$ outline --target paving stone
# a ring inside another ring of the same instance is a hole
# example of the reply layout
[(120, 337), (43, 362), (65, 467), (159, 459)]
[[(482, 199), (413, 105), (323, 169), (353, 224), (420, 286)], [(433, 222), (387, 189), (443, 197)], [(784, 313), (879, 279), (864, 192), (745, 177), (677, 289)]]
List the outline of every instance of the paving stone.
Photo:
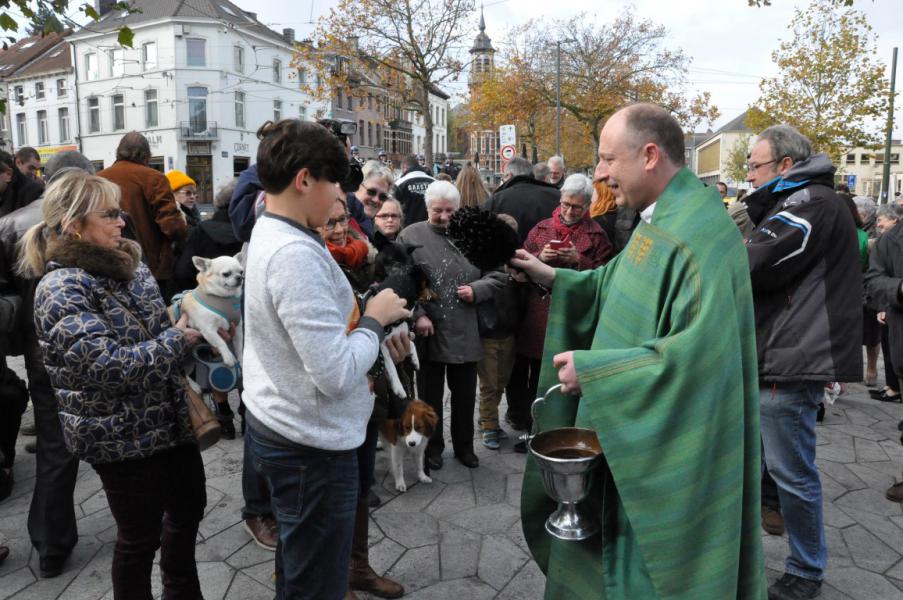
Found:
[(520, 519), (520, 512), (508, 504), (498, 504), (472, 508), (450, 516), (447, 520), (452, 523), (478, 533), (501, 533), (506, 531), (512, 524)]
[[(848, 467), (850, 471), (856, 474), (858, 478), (865, 482), (867, 487), (874, 489), (883, 489), (892, 485), (894, 480), (892, 472), (897, 470), (897, 466), (892, 462), (885, 463), (873, 462), (866, 464), (851, 463)], [(888, 469), (892, 471), (891, 473), (887, 473)]]
[(858, 568), (838, 568), (829, 570), (825, 581), (830, 585), (855, 600), (899, 600), (900, 592), (895, 586), (880, 575)]
[(850, 468), (856, 464), (844, 464), (818, 458), (816, 462), (820, 474), (826, 474), (832, 477), (835, 481), (848, 490), (862, 489), (869, 486)]
[(505, 498), (507, 502), (516, 508), (520, 508), (522, 488), (523, 476), (519, 474), (516, 476), (509, 476), (507, 479), (506, 494)]
[(254, 599), (269, 600), (273, 595), (272, 589), (264, 585), (243, 573), (239, 572), (234, 577), (225, 597), (225, 600), (249, 600)]
[(850, 567), (855, 566), (849, 551), (843, 538), (841, 530), (834, 527), (826, 526), (825, 529), (826, 540), (828, 551), (828, 559), (831, 568), (842, 567)]
[(443, 455), (444, 465), (442, 469), (430, 473), (430, 477), (434, 480), (447, 484), (451, 484), (471, 481), (471, 474), (474, 470), (464, 466), (455, 458), (450, 450), (446, 450)]
[(851, 491), (835, 502), (842, 508), (860, 509), (880, 515), (889, 516), (901, 515), (901, 506), (889, 501), (884, 497), (884, 493), (873, 489)]
[(858, 567), (877, 573), (882, 573), (891, 567), (900, 559), (901, 556), (860, 525), (855, 525), (845, 529), (841, 532), (854, 562)]
[(477, 579), (470, 578), (445, 581), (423, 588), (405, 597), (414, 600), (447, 600), (451, 599), (488, 600), (495, 597), (496, 590)]
[(826, 473), (819, 473), (822, 490), (823, 500), (826, 501), (833, 501), (849, 492), (848, 489), (839, 483)]
[(205, 538), (211, 537), (233, 526), (241, 521), (241, 511), (245, 503), (239, 491), (237, 495), (228, 494), (222, 497), (219, 502), (212, 506), (208, 505), (206, 514), (199, 527), (199, 533)]
[[(856, 522), (891, 548), (898, 552), (903, 551), (903, 529), (899, 526), (903, 524), (903, 517), (884, 517), (865, 511), (860, 511), (848, 508), (843, 511), (848, 513)], [(894, 519), (901, 519), (895, 522)]]
[(409, 594), (418, 590), (435, 584), (440, 581), (439, 564), (439, 552), (438, 545), (432, 545), (409, 549), (404, 553), (388, 572), (386, 576), (397, 581), (404, 582), (405, 587)]
[[(372, 568), (379, 574), (384, 574), (393, 566), (404, 553), (406, 549), (395, 541), (385, 537), (373, 546), (369, 548), (369, 561)], [(404, 585), (405, 582), (400, 582)]]
[(482, 542), (482, 548), (479, 555), (478, 572), (479, 578), (497, 590), (502, 590), (529, 559), (529, 556), (514, 543), (506, 537), (500, 536), (484, 536)]
[(437, 520), (428, 514), (420, 513), (402, 513), (377, 511), (373, 516), (379, 527), (387, 537), (408, 548), (437, 544), (439, 540), (439, 529)]
[(439, 552), (440, 564), (440, 576), (442, 580), (451, 580), (477, 576), (478, 566), (481, 556), (480, 552), (483, 536), (473, 532), (442, 521), (440, 525)]
[(92, 558), (81, 570), (78, 575), (59, 598), (63, 600), (83, 600), (89, 598), (101, 598), (112, 586), (111, 579), (112, 557), (114, 548), (113, 544), (104, 544)]
[(80, 504), (80, 505), (86, 516), (92, 514), (102, 510), (108, 510), (109, 505), (104, 492), (102, 489), (99, 489), (86, 500)]
[[(252, 541), (250, 537), (243, 527), (242, 521), (225, 530), (207, 538), (196, 546), (195, 556), (197, 561), (225, 561), (231, 557), (237, 552), (249, 544), (256, 546)], [(229, 560), (229, 565), (239, 569), (254, 563), (237, 564)], [(266, 551), (261, 549), (262, 553)]]
[(540, 600), (543, 598), (545, 586), (545, 577), (535, 562), (531, 560), (514, 576), (506, 587), (497, 595), (497, 600)]
[(825, 429), (830, 429), (847, 434), (851, 436), (866, 439), (866, 440), (879, 441), (886, 439), (883, 435), (877, 433), (868, 427), (854, 424), (839, 424), (835, 425), (828, 425)]
[[(244, 568), (239, 572), (254, 580), (258, 583), (271, 590), (275, 590), (275, 584), (273, 580), (273, 576), (275, 572), (275, 564), (270, 562), (266, 562)], [(273, 595), (271, 591), (268, 597), (266, 596), (267, 599)]]
[[(412, 475), (406, 475), (407, 491), (396, 495), (377, 508), (376, 511), (401, 512), (420, 512), (433, 501), (445, 489), (445, 484), (435, 480), (431, 483), (421, 483)], [(390, 475), (387, 480), (394, 490), (394, 478)]]
[(21, 567), (9, 572), (4, 573), (0, 579), (0, 589), (5, 597), (9, 597), (26, 588), (36, 581), (36, 577), (29, 568), (22, 566)]
[(855, 520), (851, 518), (848, 514), (839, 508), (837, 504), (833, 502), (823, 502), (823, 517), (825, 525), (837, 528), (843, 528), (855, 524)]
[(849, 408), (844, 410), (847, 417), (852, 424), (870, 427), (876, 423), (878, 419), (863, 410), (855, 408)]
[[(224, 561), (232, 567), (239, 570), (264, 563), (268, 563), (272, 568), (275, 560), (275, 552), (267, 550), (259, 546), (252, 540), (250, 540), (246, 532), (242, 531), (244, 543), (230, 555)], [(213, 546), (219, 545), (215, 538), (211, 538)], [(222, 534), (233, 531), (231, 528)]]
[(447, 485), (443, 491), (426, 509), (426, 513), (436, 517), (447, 517), (456, 513), (475, 507), (476, 503), (475, 493), (472, 484), (468, 482)]
[(854, 441), (857, 462), (870, 462), (889, 461), (889, 458), (882, 448), (877, 442), (864, 439), (857, 437)]
[(786, 535), (782, 536), (775, 536), (767, 534), (763, 532), (762, 537), (762, 541), (766, 567), (778, 571), (783, 572), (784, 568), (784, 560), (789, 554), (789, 550), (788, 541)]
[[(479, 468), (474, 470), (473, 475), (473, 485), (476, 496), (477, 506), (497, 504), (506, 501), (506, 480), (508, 476), (507, 472), (485, 467), (481, 464)], [(518, 475), (514, 477), (521, 479), (523, 477)]]
[(198, 572), (198, 577), (205, 600), (221, 600), (225, 597), (228, 590), (237, 571), (231, 568), (227, 564), (220, 562), (198, 562), (197, 566)]

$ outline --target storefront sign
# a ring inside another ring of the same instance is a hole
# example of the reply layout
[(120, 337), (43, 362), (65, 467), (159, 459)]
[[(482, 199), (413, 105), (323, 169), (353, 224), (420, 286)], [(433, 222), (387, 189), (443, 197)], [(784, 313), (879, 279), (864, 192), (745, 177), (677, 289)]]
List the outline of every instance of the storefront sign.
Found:
[(60, 146), (48, 146), (35, 148), (40, 156), (41, 163), (45, 164), (51, 157), (60, 152), (71, 151), (77, 151), (77, 145), (62, 145)]
[(249, 153), (249, 144), (245, 143), (234, 143), (233, 148), (233, 152), (237, 154), (238, 153)]

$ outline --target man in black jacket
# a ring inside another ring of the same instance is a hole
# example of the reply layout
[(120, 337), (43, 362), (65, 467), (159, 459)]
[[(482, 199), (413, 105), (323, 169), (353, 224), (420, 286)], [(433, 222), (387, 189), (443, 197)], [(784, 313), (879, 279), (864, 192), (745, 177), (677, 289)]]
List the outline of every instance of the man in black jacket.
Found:
[(16, 167), (15, 159), (9, 154), (0, 150), (0, 216), (6, 215), (32, 202), (42, 194), (44, 188), (34, 180), (26, 176)]
[(405, 169), (404, 174), (395, 183), (393, 194), (394, 198), (400, 202), (404, 215), (404, 225), (407, 226), (419, 222), (427, 220), (427, 213), (424, 195), (426, 189), (434, 178), (427, 174), (424, 167), (420, 165), (416, 155), (409, 155), (405, 159), (404, 165)]
[(517, 222), (522, 244), (538, 222), (551, 217), (554, 210), (560, 205), (560, 191), (554, 185), (534, 179), (532, 164), (524, 158), (515, 158), (506, 165), (506, 180), (489, 199), (483, 208), (497, 214), (504, 213), (511, 215)]
[(747, 241), (756, 316), (761, 403), (761, 429), (765, 461), (776, 486), (789, 539), (790, 555), (785, 562), (785, 574), (769, 588), (769, 600), (797, 600), (819, 596), (827, 558), (823, 518), (821, 485), (815, 461), (816, 416), (826, 382), (861, 381), (862, 283), (856, 229), (850, 211), (833, 190), (834, 168), (825, 154), (812, 154), (811, 143), (792, 127), (781, 125), (763, 130), (749, 157), (747, 180), (758, 188), (745, 199), (755, 229)]

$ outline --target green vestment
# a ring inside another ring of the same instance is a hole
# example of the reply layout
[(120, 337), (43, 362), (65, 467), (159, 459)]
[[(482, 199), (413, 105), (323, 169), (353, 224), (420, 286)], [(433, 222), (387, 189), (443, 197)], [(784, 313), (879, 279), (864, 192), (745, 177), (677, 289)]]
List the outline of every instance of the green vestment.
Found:
[(556, 506), (544, 493), (536, 462), (529, 458), (523, 484), (522, 505), (524, 535), (538, 564), (547, 574), (546, 599), (578, 600), (594, 598), (613, 600), (716, 600), (765, 598), (766, 584), (760, 533), (760, 440), (755, 327), (747, 253), (739, 233), (714, 188), (706, 188), (687, 168), (679, 171), (656, 202), (651, 225), (641, 221), (626, 248), (606, 266), (590, 271), (557, 270), (540, 376), (540, 393), (559, 381), (551, 357), (572, 349), (583, 398), (555, 394), (537, 408), (536, 431), (572, 425), (596, 429), (606, 461), (586, 502), (590, 512), (601, 520), (603, 533), (583, 542), (560, 541), (544, 531), (544, 521)]

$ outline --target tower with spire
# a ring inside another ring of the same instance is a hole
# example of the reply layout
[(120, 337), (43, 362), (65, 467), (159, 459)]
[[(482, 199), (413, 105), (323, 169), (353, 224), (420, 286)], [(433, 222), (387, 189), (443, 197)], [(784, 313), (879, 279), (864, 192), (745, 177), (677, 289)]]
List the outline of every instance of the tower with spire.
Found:
[(472, 47), (469, 51), (471, 56), (470, 73), (468, 82), (469, 88), (472, 93), (474, 87), (489, 77), (494, 69), (494, 58), (495, 50), (492, 45), (491, 40), (485, 33), (486, 28), (482, 4), (479, 25), (479, 32), (475, 39)]
[[(469, 131), (469, 156), (471, 160), (478, 161), (481, 177), (489, 183), (497, 183), (501, 175), (501, 159), (499, 155), (499, 134), (495, 124), (483, 123), (483, 127), (492, 127), (484, 129), (475, 127)], [(479, 93), (479, 85), (491, 76), (495, 68), (494, 55), (496, 51), (493, 47), (490, 39), (485, 31), (486, 28), (482, 5), (479, 24), (479, 31), (470, 50), (471, 59), (468, 85), (471, 96)]]

